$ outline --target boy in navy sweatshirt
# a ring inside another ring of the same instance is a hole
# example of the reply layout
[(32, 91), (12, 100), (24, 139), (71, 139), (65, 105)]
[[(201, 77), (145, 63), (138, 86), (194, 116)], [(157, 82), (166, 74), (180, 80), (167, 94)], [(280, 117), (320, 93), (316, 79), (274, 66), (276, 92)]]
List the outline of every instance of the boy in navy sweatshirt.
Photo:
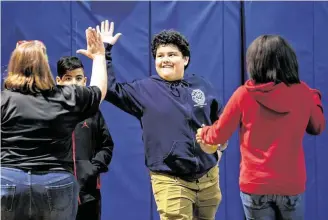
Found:
[[(76, 220), (100, 220), (101, 214), (101, 205), (100, 182), (99, 177), (101, 173), (107, 172), (112, 157), (112, 153), (114, 145), (106, 123), (100, 111), (98, 111), (95, 116), (79, 123), (76, 127), (72, 135), (72, 143), (74, 167), (74, 173), (80, 185), (79, 204)], [(66, 56), (68, 57), (62, 57), (57, 63), (57, 71), (58, 75), (56, 78), (57, 84), (62, 85), (67, 85), (74, 84), (82, 86), (86, 86), (87, 79), (84, 73), (84, 67), (81, 61), (76, 57)]]
[[(158, 75), (128, 83), (121, 83), (117, 82), (112, 66), (111, 49), (118, 39), (120, 34), (113, 35), (114, 23), (110, 24), (106, 21), (101, 23), (101, 30), (97, 27), (102, 36), (103, 42), (105, 42), (108, 73), (108, 90), (105, 100), (111, 103), (140, 120), (143, 131), (143, 141), (145, 146), (146, 166), (149, 167), (153, 192), (161, 219), (214, 219), (216, 212), (221, 200), (221, 192), (219, 186), (218, 153), (208, 154), (204, 152), (194, 138), (197, 130), (203, 125), (211, 125), (218, 117), (218, 113), (221, 107), (211, 86), (205, 79), (194, 75), (190, 76), (184, 76), (184, 71), (188, 67), (190, 56), (189, 43), (181, 34), (175, 31), (163, 31), (155, 36), (152, 42), (152, 51)], [(84, 55), (89, 56), (84, 51)]]

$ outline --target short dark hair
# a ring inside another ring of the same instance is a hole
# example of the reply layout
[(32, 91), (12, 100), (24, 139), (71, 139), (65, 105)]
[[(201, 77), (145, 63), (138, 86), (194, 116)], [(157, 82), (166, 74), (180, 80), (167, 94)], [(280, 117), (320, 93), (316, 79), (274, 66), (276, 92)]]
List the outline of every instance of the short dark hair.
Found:
[(78, 57), (72, 56), (64, 56), (59, 59), (57, 63), (57, 73), (58, 77), (62, 78), (67, 72), (67, 71), (71, 71), (80, 68), (84, 69), (84, 67), (81, 61)]
[(298, 70), (298, 64), (297, 57), (294, 51), (287, 41), (278, 35), (261, 35), (254, 40), (248, 48), (246, 57), (247, 69), (251, 79), (257, 84), (272, 82), (278, 83), (282, 82), (287, 85), (300, 83), (299, 75)]
[(185, 69), (187, 68), (190, 62), (190, 51), (189, 44), (185, 37), (180, 33), (174, 30), (170, 29), (171, 30), (164, 30), (154, 36), (151, 45), (152, 54), (154, 59), (156, 58), (156, 54), (158, 47), (165, 45), (173, 45), (177, 47), (184, 57), (189, 57), (189, 61), (187, 65), (186, 64)]

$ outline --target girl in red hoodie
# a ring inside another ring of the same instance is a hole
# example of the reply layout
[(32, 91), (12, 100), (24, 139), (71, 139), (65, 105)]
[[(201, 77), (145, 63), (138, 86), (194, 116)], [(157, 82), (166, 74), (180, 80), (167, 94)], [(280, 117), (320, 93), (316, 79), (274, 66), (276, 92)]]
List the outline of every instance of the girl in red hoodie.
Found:
[(305, 132), (314, 135), (318, 135), (324, 130), (325, 122), (320, 92), (310, 88), (303, 82), (299, 80), (297, 59), (295, 53), (289, 44), (280, 36), (268, 35), (263, 35), (254, 40), (247, 51), (247, 69), (250, 74), (250, 79), (236, 90), (228, 102), (220, 118), (211, 126), (207, 126), (199, 129), (196, 137), (199, 144), (218, 144), (226, 142), (240, 125), (240, 147), (241, 153), (240, 176), (239, 181), (243, 206), (247, 219), (264, 219), (268, 220), (281, 219), (298, 220), (303, 219), (302, 194), (305, 190), (306, 176), (304, 153), (302, 143)]

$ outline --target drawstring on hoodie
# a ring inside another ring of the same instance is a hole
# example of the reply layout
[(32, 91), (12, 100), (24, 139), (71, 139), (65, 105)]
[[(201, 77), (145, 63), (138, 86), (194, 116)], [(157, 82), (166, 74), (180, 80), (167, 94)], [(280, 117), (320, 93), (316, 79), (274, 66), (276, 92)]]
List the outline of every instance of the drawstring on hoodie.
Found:
[(179, 97), (180, 95), (180, 93), (178, 89), (176, 88), (179, 86), (184, 87), (182, 88), (189, 87), (189, 83), (184, 80), (180, 80), (178, 81), (165, 81), (165, 82), (169, 87), (171, 92), (174, 96)]

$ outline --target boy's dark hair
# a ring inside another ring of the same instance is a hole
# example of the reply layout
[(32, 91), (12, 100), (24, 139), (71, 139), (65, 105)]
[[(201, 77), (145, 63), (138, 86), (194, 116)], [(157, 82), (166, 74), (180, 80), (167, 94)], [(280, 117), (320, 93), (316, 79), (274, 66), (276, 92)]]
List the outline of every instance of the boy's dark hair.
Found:
[(187, 65), (186, 64), (185, 69), (187, 68), (190, 62), (190, 51), (189, 44), (185, 37), (180, 33), (174, 30), (164, 30), (154, 36), (151, 45), (152, 54), (154, 59), (156, 58), (156, 53), (159, 46), (166, 45), (173, 45), (177, 47), (180, 51), (184, 57), (189, 57), (189, 61)]
[(285, 39), (278, 35), (261, 35), (252, 42), (247, 51), (246, 60), (247, 66), (247, 70), (250, 75), (250, 78), (258, 84), (272, 82), (278, 83), (282, 82), (287, 85), (300, 83), (299, 75), (298, 70), (298, 63), (296, 55), (292, 48)]
[(84, 67), (80, 59), (74, 56), (64, 56), (59, 59), (57, 63), (57, 71), (58, 77), (62, 78), (66, 73), (67, 71), (71, 71), (80, 68), (84, 69)]

